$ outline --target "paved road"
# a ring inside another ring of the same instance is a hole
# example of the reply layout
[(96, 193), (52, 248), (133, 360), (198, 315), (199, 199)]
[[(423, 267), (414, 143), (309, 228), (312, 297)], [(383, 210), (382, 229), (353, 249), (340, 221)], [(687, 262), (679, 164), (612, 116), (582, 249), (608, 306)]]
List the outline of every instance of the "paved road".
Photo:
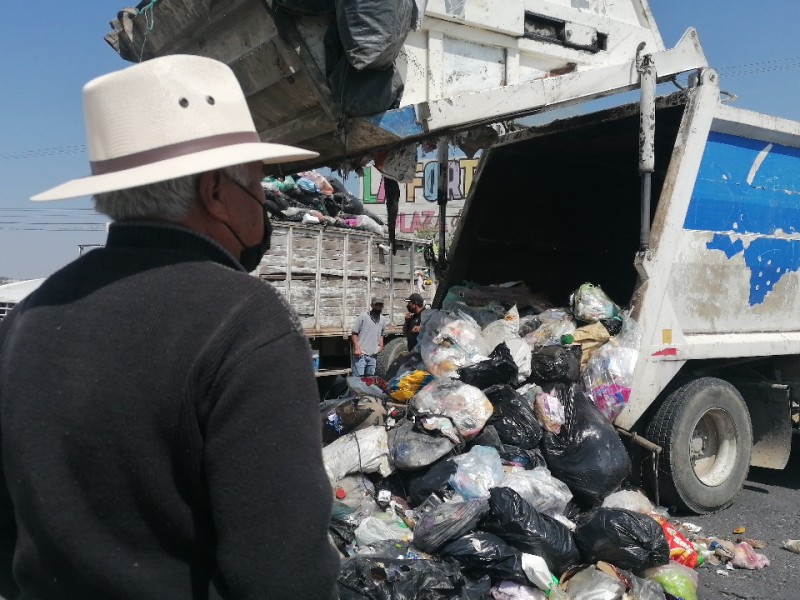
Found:
[(732, 533), (733, 529), (740, 526), (746, 527), (746, 533), (742, 536), (762, 540), (768, 544), (767, 548), (757, 551), (768, 557), (772, 564), (761, 571), (736, 570), (728, 572), (728, 577), (716, 573), (717, 567), (701, 567), (698, 597), (702, 600), (723, 600), (736, 599), (759, 600), (800, 600), (800, 554), (795, 554), (782, 548), (782, 542), (787, 539), (800, 539), (800, 436), (795, 435), (793, 451), (788, 466), (782, 471), (752, 468), (743, 490), (731, 507), (716, 514), (699, 517), (693, 516), (677, 517), (703, 527), (701, 535), (714, 535), (735, 541), (738, 536)]

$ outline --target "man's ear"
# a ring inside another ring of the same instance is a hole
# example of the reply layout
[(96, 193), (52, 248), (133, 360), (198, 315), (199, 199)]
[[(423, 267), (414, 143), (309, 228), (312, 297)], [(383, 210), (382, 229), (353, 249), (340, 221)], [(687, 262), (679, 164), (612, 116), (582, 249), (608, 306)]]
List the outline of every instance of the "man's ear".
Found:
[(228, 198), (225, 190), (223, 173), (220, 169), (201, 173), (198, 179), (198, 198), (201, 204), (212, 218), (223, 223), (227, 223), (230, 218), (227, 202)]

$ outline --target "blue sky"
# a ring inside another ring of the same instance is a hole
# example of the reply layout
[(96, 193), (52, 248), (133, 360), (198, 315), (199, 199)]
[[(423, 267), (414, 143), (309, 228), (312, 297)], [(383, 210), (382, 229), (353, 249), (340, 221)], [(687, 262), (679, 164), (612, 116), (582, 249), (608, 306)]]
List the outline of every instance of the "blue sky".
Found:
[[(42, 204), (28, 201), (29, 196), (71, 178), (88, 174), (81, 103), (81, 86), (91, 78), (126, 65), (104, 41), (109, 22), (125, 4), (98, 0), (85, 0), (75, 3), (35, 1), (5, 3), (0, 21), (0, 76), (3, 82), (0, 97), (0, 277), (29, 278), (46, 276), (78, 255), (78, 244), (103, 243), (105, 220), (93, 213), (89, 199)], [(795, 30), (800, 19), (800, 4), (794, 0), (725, 0), (651, 0), (651, 7), (666, 45), (671, 48), (688, 26), (696, 27), (710, 63), (721, 72), (723, 89), (737, 94), (737, 106), (800, 121), (800, 38)]]

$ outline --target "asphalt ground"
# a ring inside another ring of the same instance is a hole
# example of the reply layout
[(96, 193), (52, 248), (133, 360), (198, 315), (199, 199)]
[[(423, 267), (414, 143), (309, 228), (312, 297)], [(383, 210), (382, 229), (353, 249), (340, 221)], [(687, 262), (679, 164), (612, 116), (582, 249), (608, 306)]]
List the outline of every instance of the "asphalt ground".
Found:
[[(743, 489), (729, 508), (714, 514), (702, 516), (674, 515), (675, 520), (688, 522), (703, 527), (698, 537), (713, 536), (735, 542), (739, 538), (757, 539), (767, 544), (765, 548), (755, 551), (766, 556), (771, 564), (761, 570), (727, 570), (723, 566), (702, 565), (699, 569), (698, 599), (705, 600), (747, 599), (752, 600), (800, 600), (800, 555), (781, 548), (786, 539), (800, 539), (800, 436), (794, 435), (792, 454), (786, 469), (779, 471), (752, 467)], [(733, 530), (740, 527), (747, 529), (744, 534), (734, 534)], [(717, 573), (720, 568), (725, 574)]]

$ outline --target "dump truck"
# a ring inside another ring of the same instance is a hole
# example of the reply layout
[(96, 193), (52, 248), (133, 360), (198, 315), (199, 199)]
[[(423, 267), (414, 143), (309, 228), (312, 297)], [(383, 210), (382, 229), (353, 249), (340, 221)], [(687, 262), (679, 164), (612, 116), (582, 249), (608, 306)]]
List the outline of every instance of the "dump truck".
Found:
[(405, 300), (414, 292), (420, 293), (427, 302), (432, 301), (434, 289), (419, 273), (429, 271), (432, 260), (430, 241), (400, 235), (395, 242), (396, 252), (392, 252), (387, 237), (359, 230), (282, 222), (274, 219), (271, 247), (253, 274), (272, 285), (282, 294), (298, 315), (302, 326), (319, 360), (318, 377), (345, 375), (350, 372), (351, 359), (349, 338), (357, 316), (369, 307), (370, 298), (377, 296), (384, 298), (387, 324), (384, 350), (378, 357), (377, 371), (382, 372), (408, 346), (401, 332), (407, 310)]
[[(665, 47), (646, 1), (469, 0), (416, 2), (419, 26), (410, 28), (393, 66), (405, 85), (389, 107), (370, 115), (348, 114), (348, 102), (337, 90), (326, 42), (340, 25), (337, 14), (301, 15), (290, 10), (291, 0), (211, 2), (207, 0), (177, 0), (145, 3), (121, 13), (107, 39), (124, 58), (140, 60), (175, 52), (198, 53), (228, 62), (240, 78), (263, 139), (304, 145), (321, 153), (315, 164), (346, 168), (442, 138), (483, 152), (433, 304), (439, 306), (450, 288), (466, 280), (484, 285), (517, 280), (559, 302), (585, 280), (600, 285), (618, 303), (627, 305), (641, 329), (630, 399), (614, 424), (629, 443), (637, 476), (654, 491), (657, 501), (702, 513), (729, 506), (742, 486), (750, 465), (780, 469), (787, 464), (800, 392), (800, 322), (798, 316), (797, 206), (800, 124), (735, 108), (723, 102), (717, 73), (708, 66), (697, 32), (689, 29), (673, 48)], [(565, 107), (585, 113), (501, 135), (511, 121)], [(634, 91), (639, 101), (598, 109), (588, 101)], [(689, 87), (663, 95), (657, 85), (691, 73)]]

